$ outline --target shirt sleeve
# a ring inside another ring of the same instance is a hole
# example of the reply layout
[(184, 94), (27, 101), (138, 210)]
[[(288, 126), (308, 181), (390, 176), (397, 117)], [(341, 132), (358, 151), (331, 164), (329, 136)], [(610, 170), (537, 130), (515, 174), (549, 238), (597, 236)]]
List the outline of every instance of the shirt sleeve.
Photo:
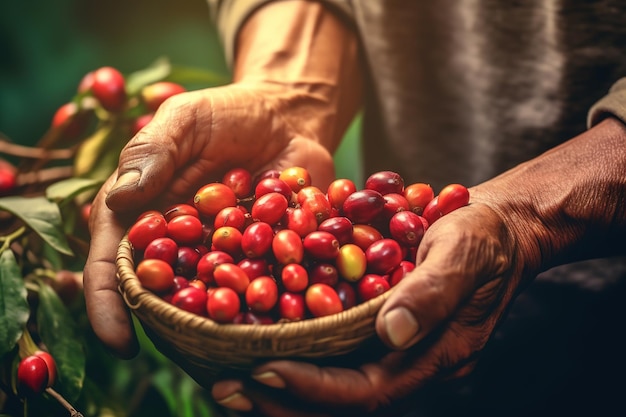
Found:
[[(249, 17), (258, 9), (269, 2), (278, 0), (208, 0), (211, 16), (221, 40), (224, 48), (225, 58), (228, 65), (232, 67), (235, 53), (236, 38), (239, 31), (245, 21)], [(332, 9), (345, 16), (351, 19), (352, 13), (351, 0), (320, 0)]]
[(609, 93), (593, 105), (588, 114), (587, 123), (588, 127), (592, 127), (603, 119), (610, 115), (616, 117), (626, 124), (626, 77), (619, 79), (609, 90)]

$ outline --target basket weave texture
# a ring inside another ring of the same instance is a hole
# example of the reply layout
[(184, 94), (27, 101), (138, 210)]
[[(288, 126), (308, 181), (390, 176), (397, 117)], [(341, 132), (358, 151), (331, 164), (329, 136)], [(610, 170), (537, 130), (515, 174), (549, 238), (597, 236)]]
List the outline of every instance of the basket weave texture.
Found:
[(133, 251), (130, 243), (125, 236), (120, 243), (116, 260), (119, 289), (126, 303), (139, 320), (146, 331), (159, 338), (160, 347), (175, 355), (180, 355), (187, 362), (202, 369), (209, 376), (216, 376), (224, 370), (250, 370), (259, 360), (288, 358), (293, 359), (327, 358), (349, 353), (376, 334), (374, 326), (376, 314), (391, 291), (337, 314), (293, 322), (262, 325), (244, 324), (220, 324), (208, 318), (187, 312), (174, 306), (142, 286), (134, 271)]

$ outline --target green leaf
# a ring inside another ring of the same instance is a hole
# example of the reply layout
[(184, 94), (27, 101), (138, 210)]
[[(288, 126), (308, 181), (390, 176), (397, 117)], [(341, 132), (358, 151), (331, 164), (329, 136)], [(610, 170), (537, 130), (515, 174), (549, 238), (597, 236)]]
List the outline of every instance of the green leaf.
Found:
[(12, 196), (8, 197), (0, 198), (0, 210), (5, 210), (10, 212), (17, 216), (46, 242), (56, 250), (67, 255), (74, 255), (62, 230), (62, 221), (60, 211), (58, 206), (42, 196), (34, 197), (28, 197)]
[(0, 357), (12, 350), (22, 334), (30, 313), (29, 306), (27, 300), (27, 293), (21, 273), (13, 252), (9, 250), (4, 250), (0, 255)]
[(85, 376), (85, 356), (81, 340), (78, 335), (76, 324), (68, 310), (55, 292), (49, 285), (42, 283), (39, 290), (39, 305), (37, 311), (38, 330), (42, 340), (57, 363), (59, 379), (59, 389), (67, 398), (71, 402), (76, 400), (80, 394)]
[(104, 182), (111, 174), (117, 166), (120, 152), (130, 138), (130, 133), (117, 124), (113, 123), (107, 123), (98, 128), (92, 135), (83, 142), (78, 150), (74, 159), (74, 172), (76, 176)]
[(200, 68), (194, 67), (173, 66), (170, 74), (165, 78), (169, 81), (178, 83), (182, 85), (199, 84), (207, 87), (226, 84), (229, 81), (228, 78), (220, 74)]
[(49, 200), (57, 202), (59, 204), (72, 199), (83, 192), (94, 189), (102, 185), (102, 181), (89, 178), (79, 178), (76, 177), (70, 178), (55, 183), (49, 186), (46, 190), (46, 196)]
[(160, 57), (149, 66), (141, 70), (133, 72), (126, 77), (126, 90), (128, 95), (134, 95), (140, 92), (143, 87), (145, 86), (164, 79), (170, 74), (171, 66), (169, 59), (166, 57)]

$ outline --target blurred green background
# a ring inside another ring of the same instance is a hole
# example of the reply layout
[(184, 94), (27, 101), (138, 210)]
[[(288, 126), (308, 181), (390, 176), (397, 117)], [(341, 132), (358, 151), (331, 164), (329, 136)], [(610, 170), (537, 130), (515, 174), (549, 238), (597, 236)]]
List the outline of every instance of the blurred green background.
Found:
[[(114, 66), (125, 74), (143, 69), (164, 55), (175, 65), (197, 67), (217, 73), (228, 80), (229, 73), (205, 0), (109, 0), (105, 2), (89, 0), (0, 0), (0, 133), (14, 142), (25, 145), (34, 145), (45, 133), (56, 109), (74, 97), (79, 82), (86, 73), (102, 66)], [(86, 416), (198, 416), (215, 417), (220, 415), (203, 390), (156, 351), (143, 333), (139, 331), (142, 347), (141, 356), (128, 362), (116, 360), (106, 353), (90, 334), (85, 335), (88, 342), (87, 378), (79, 405)], [(364, 181), (360, 167), (359, 134), (360, 125), (358, 117), (349, 130), (335, 156), (338, 177), (353, 179), (359, 186)], [(78, 321), (85, 325), (86, 316), (79, 314)]]

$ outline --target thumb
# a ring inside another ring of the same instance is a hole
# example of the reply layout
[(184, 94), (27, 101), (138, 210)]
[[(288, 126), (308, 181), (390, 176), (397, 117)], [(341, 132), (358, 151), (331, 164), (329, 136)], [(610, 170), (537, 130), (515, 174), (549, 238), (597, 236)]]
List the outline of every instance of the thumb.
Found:
[(440, 324), (452, 316), (464, 299), (470, 295), (473, 290), (473, 282), (461, 268), (450, 267), (450, 254), (446, 251), (438, 251), (431, 248), (423, 262), (418, 266), (398, 284), (381, 309), (376, 319), (376, 330), (380, 338), (390, 347), (394, 349), (406, 349), (424, 338)]
[(120, 154), (118, 166), (118, 175), (106, 198), (106, 205), (115, 212), (122, 212), (137, 209), (138, 203), (144, 204), (152, 200), (162, 192), (171, 180), (176, 169), (176, 158), (178, 154), (177, 141), (181, 136), (180, 125), (175, 128), (180, 131), (173, 131), (172, 122), (161, 122), (163, 117), (157, 119), (158, 115), (136, 135), (127, 144)]

